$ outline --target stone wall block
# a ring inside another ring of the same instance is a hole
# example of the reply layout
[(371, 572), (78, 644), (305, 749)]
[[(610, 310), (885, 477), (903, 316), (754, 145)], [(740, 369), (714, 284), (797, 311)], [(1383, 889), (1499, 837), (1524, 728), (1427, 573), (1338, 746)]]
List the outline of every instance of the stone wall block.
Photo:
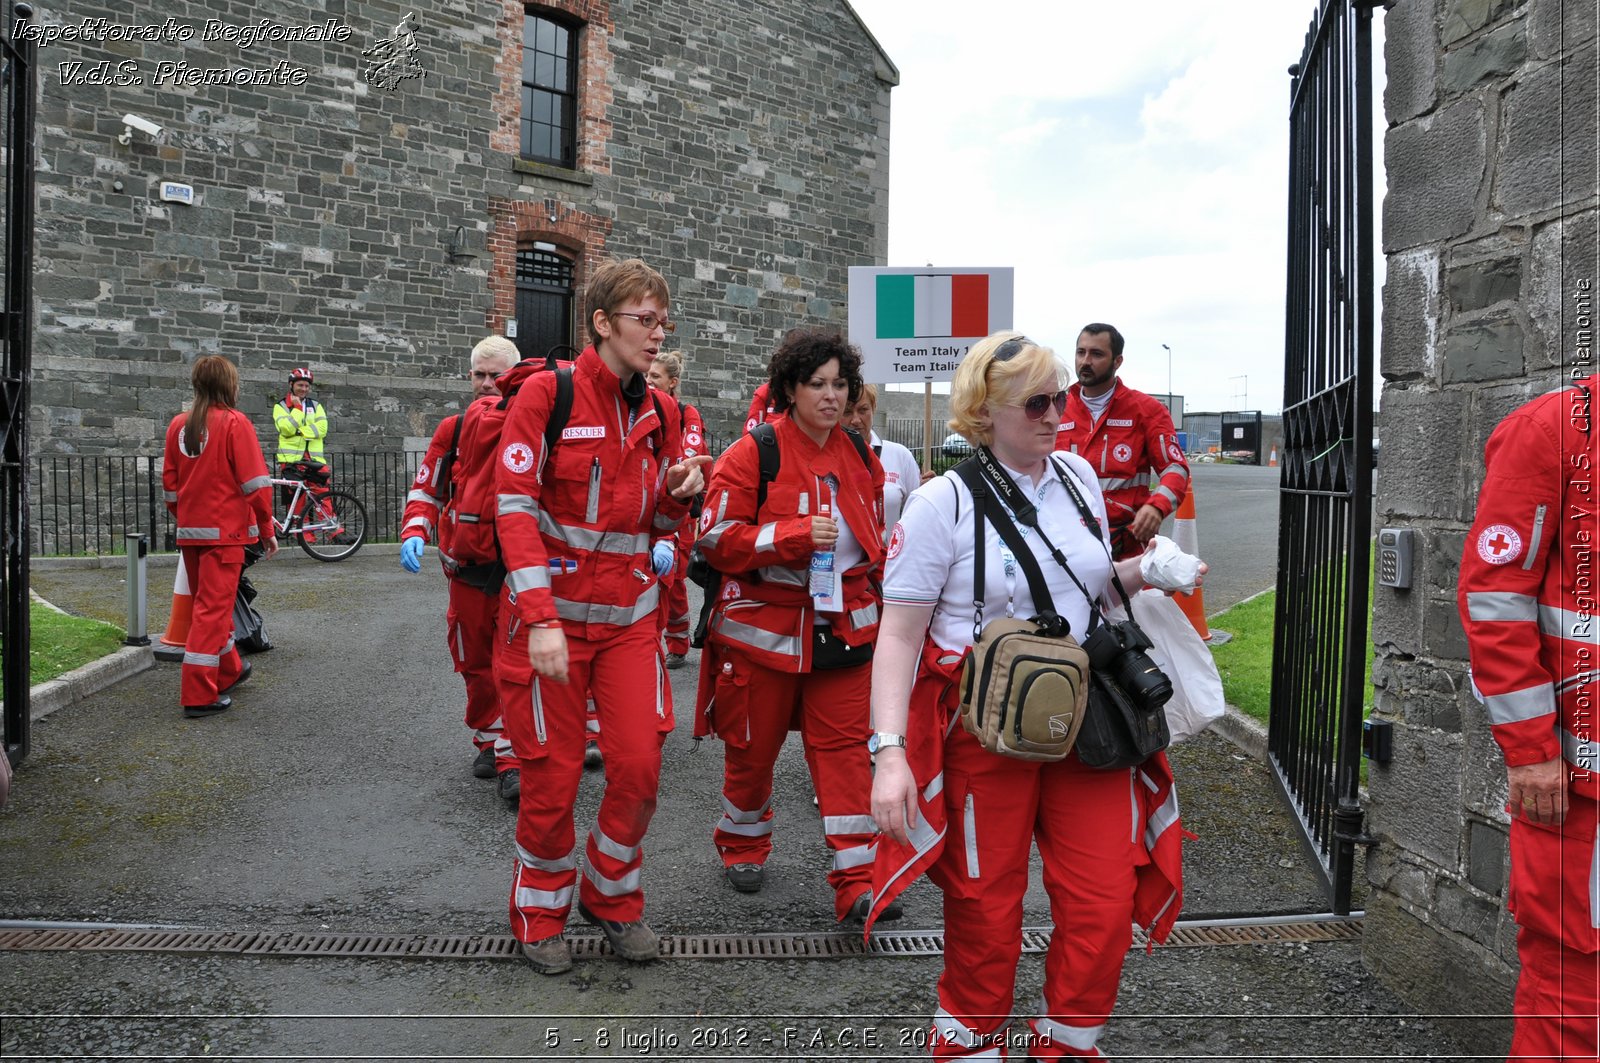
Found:
[(1564, 203), (1575, 203), (1593, 197), (1596, 181), (1597, 116), (1595, 105), (1596, 47), (1592, 44), (1561, 62), (1553, 63), (1532, 72), (1505, 93), (1498, 170), (1495, 180), (1495, 203), (1505, 215), (1515, 217), (1547, 211)]
[(1498, 934), (1501, 907), (1497, 900), (1491, 899), (1453, 882), (1443, 881), (1439, 885), (1435, 916), (1439, 923), (1483, 946), (1486, 951), (1493, 952)]
[(1596, 311), (1600, 308), (1600, 276), (1594, 276), (1595, 264), (1600, 261), (1600, 249), (1597, 245), (1597, 211), (1590, 209), (1540, 227), (1534, 234), (1530, 258), (1528, 296), (1523, 303), (1538, 332), (1529, 342), (1539, 344), (1541, 363), (1579, 369), (1581, 376), (1600, 363), (1595, 342)]
[(1472, 820), (1469, 824), (1467, 870), (1468, 880), (1475, 888), (1492, 897), (1499, 897), (1504, 889), (1509, 858), (1507, 831), (1499, 825)]
[(1386, 137), (1384, 154), (1388, 177), (1388, 191), (1383, 204), (1382, 229), (1384, 251), (1397, 251), (1462, 235), (1471, 228), (1485, 171), (1486, 150), (1484, 106), (1478, 99), (1468, 98), (1424, 117), (1390, 128)]
[(1594, 39), (1600, 18), (1596, 0), (1544, 0), (1530, 5), (1531, 38), (1534, 55), (1541, 59), (1552, 58), (1568, 50)]
[(1394, 124), (1408, 120), (1433, 109), (1438, 97), (1437, 64), (1439, 51), (1438, 32), (1438, 0), (1415, 0), (1393, 7), (1384, 16), (1384, 61), (1387, 72), (1383, 103), (1388, 122)]
[(1442, 868), (1457, 868), (1460, 863), (1461, 836), (1460, 821), (1463, 741), (1461, 735), (1449, 735), (1401, 724), (1394, 727), (1394, 756), (1387, 766), (1373, 772), (1368, 810), (1371, 829), (1382, 836), (1403, 838), (1403, 849)]
[(1519, 19), (1446, 54), (1441, 85), (1447, 94), (1455, 95), (1468, 91), (1482, 81), (1505, 76), (1515, 71), (1527, 59), (1528, 45), (1525, 23)]
[(1382, 324), (1380, 372), (1388, 381), (1434, 379), (1437, 365), (1437, 322), (1439, 317), (1440, 271), (1438, 252), (1432, 248), (1425, 247), (1389, 256), (1382, 294)]
[(1451, 268), (1447, 275), (1446, 292), (1454, 311), (1458, 313), (1481, 310), (1498, 303), (1515, 301), (1519, 297), (1521, 285), (1521, 258), (1508, 256)]
[(1383, 451), (1381, 482), (1407, 485), (1404, 491), (1387, 492), (1384, 496), (1386, 506), (1392, 506), (1394, 515), (1430, 516), (1441, 513), (1458, 514), (1460, 507), (1460, 485), (1454, 471), (1459, 465), (1463, 444), (1470, 438), (1467, 422), (1468, 396), (1455, 391), (1439, 392), (1386, 388), (1382, 397)]
[(1452, 325), (1446, 338), (1442, 380), (1446, 384), (1503, 379), (1519, 379), (1525, 374), (1524, 330), (1516, 318), (1509, 316)]
[(1511, 11), (1515, 5), (1515, 0), (1448, 0), (1441, 29), (1441, 37), (1444, 44), (1448, 46), (1482, 29)]

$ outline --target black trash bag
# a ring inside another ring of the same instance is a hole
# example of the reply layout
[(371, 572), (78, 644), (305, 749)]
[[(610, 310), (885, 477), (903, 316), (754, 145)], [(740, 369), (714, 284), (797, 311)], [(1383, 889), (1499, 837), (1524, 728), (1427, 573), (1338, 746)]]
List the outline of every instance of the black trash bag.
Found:
[[(241, 573), (236, 595), (233, 616), (235, 645), (241, 654), (251, 654), (268, 651), (273, 648), (264, 631), (264, 619), (252, 604), (259, 593), (249, 578)], [(244, 568), (248, 568), (266, 554), (260, 544), (251, 544), (245, 548)]]

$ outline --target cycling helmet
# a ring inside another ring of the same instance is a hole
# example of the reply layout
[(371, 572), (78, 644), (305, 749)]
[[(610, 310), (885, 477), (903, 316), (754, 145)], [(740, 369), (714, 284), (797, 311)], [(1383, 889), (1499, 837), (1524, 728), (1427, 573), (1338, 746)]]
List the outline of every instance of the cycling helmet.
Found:
[(313, 382), (313, 376), (311, 370), (305, 367), (299, 367), (291, 370), (289, 377), (290, 383), (300, 380), (304, 380), (309, 383)]

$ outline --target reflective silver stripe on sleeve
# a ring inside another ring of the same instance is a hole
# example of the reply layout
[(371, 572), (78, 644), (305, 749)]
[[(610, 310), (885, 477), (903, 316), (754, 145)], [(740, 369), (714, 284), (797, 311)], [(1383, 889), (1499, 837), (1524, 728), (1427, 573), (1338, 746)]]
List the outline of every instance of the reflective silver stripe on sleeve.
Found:
[(1596, 624), (1593, 614), (1542, 604), (1537, 606), (1539, 626), (1541, 634), (1565, 640), (1592, 643), (1596, 642)]
[(1151, 493), (1152, 497), (1156, 495), (1160, 495), (1168, 499), (1174, 509), (1178, 506), (1178, 501), (1175, 492), (1163, 485), (1154, 489)]
[(519, 513), (536, 517), (540, 515), (540, 510), (537, 504), (530, 495), (522, 494), (499, 494), (497, 498), (497, 513), (502, 516)]
[(550, 859), (539, 858), (521, 846), (516, 846), (518, 858), (522, 865), (530, 869), (554, 873), (576, 870), (577, 864), (575, 849), (561, 857)]
[(164, 497), (165, 501), (171, 503), (176, 503), (178, 500), (178, 496), (176, 492), (170, 491), (164, 491)]
[(1526, 571), (1531, 571), (1534, 567), (1538, 557), (1547, 510), (1547, 506), (1540, 505), (1536, 507), (1531, 535), (1528, 555), (1522, 567)]
[(406, 522), (402, 529), (402, 532), (413, 527), (419, 527), (423, 529), (426, 534), (431, 536), (435, 530), (433, 522), (425, 516), (417, 516)]
[(1581, 740), (1571, 732), (1563, 728), (1560, 732), (1564, 760), (1575, 767), (1592, 772), (1600, 771), (1600, 742), (1592, 736), (1586, 741)]
[(851, 611), (849, 615), (850, 622), (853, 630), (860, 630), (878, 623), (879, 619), (879, 608), (876, 602), (872, 602), (867, 605)]
[(1043, 1016), (1046, 1004), (1041, 1000), (1041, 1016), (1029, 1021), (1038, 1033), (1047, 1037), (1052, 1041), (1082, 1052), (1094, 1050), (1098, 1039), (1105, 1028), (1104, 1024), (1079, 1027), (1069, 1026)]
[(1178, 820), (1180, 816), (1175, 786), (1169, 791), (1165, 800), (1150, 816), (1147, 822), (1144, 839), (1147, 850), (1154, 850), (1160, 836)]
[(775, 521), (761, 525), (753, 547), (758, 552), (775, 550), (775, 541), (777, 529)]
[(628, 863), (634, 860), (639, 854), (640, 850), (639, 846), (625, 846), (610, 838), (597, 827), (592, 830), (590, 835), (598, 850), (613, 859), (623, 863)]
[(257, 524), (252, 524), (247, 527), (246, 532), (247, 536), (255, 537), (259, 536), (259, 528)]
[(176, 529), (176, 537), (180, 539), (220, 539), (220, 529), (215, 527), (203, 528), (192, 528), (180, 527)]
[(1184, 465), (1177, 463), (1172, 463), (1158, 473), (1156, 478), (1163, 479), (1168, 475), (1179, 474), (1187, 480), (1190, 474)]
[(678, 528), (682, 523), (683, 517), (674, 518), (657, 512), (652, 521), (652, 528), (657, 531), (670, 532)]
[(241, 493), (247, 495), (262, 488), (270, 487), (271, 476), (264, 475), (255, 477), (241, 483)]
[(715, 628), (718, 634), (732, 641), (777, 654), (798, 657), (802, 654), (801, 639), (796, 636), (783, 635), (730, 620), (724, 615)]
[(713, 525), (700, 539), (703, 550), (716, 547), (723, 533), (740, 522), (722, 520)]
[(1142, 473), (1126, 478), (1106, 478), (1101, 480), (1102, 491), (1117, 490), (1132, 487), (1140, 487), (1147, 486), (1150, 482), (1150, 477), (1148, 473)]
[(591, 864), (586, 864), (583, 870), (584, 877), (602, 894), (610, 897), (623, 896), (640, 890), (641, 872), (637, 867), (618, 879), (612, 879), (603, 875)]
[(437, 507), (440, 503), (440, 500), (427, 491), (420, 489), (413, 489), (406, 495), (406, 503), (419, 502), (427, 503)]
[(520, 594), (529, 590), (540, 588), (548, 589), (551, 585), (550, 570), (545, 566), (529, 566), (507, 572), (505, 579), (505, 584), (513, 594)]
[(785, 586), (804, 587), (808, 586), (808, 572), (779, 565), (763, 566), (756, 570), (762, 581)]
[(205, 654), (193, 652), (185, 652), (182, 659), (182, 664), (204, 667), (219, 667), (221, 654)]
[(555, 891), (538, 890), (520, 886), (516, 892), (516, 903), (519, 909), (536, 908), (551, 910), (560, 910), (570, 908), (572, 899), (573, 887), (569, 886)]
[(555, 598), (556, 612), (561, 619), (581, 623), (629, 626), (655, 613), (659, 607), (659, 584), (653, 584), (633, 606), (614, 606)]
[(832, 864), (833, 870), (841, 871), (873, 862), (875, 857), (875, 851), (872, 845), (868, 844), (839, 850), (835, 852)]
[(1468, 617), (1473, 622), (1531, 622), (1538, 618), (1539, 610), (1535, 596), (1508, 592), (1484, 592), (1467, 593)]
[(1482, 698), (1492, 725), (1515, 723), (1553, 713), (1555, 709), (1554, 689), (1551, 683), (1546, 682), (1529, 688), (1499, 695), (1486, 695)]
[(823, 816), (824, 835), (874, 834), (877, 826), (871, 815), (849, 815), (847, 816)]

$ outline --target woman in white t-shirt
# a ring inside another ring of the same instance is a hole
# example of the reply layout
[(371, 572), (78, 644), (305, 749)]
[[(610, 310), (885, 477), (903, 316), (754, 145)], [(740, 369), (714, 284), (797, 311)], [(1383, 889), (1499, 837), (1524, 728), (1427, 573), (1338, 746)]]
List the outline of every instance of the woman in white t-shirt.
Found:
[[(916, 490), (891, 533), (872, 691), (876, 775), (872, 797), (873, 817), (883, 832), (874, 877), (882, 906), (925, 868), (944, 892), (945, 964), (938, 986), (934, 1058), (979, 1055), (1003, 1042), (1012, 1008), (1031, 846), (1037, 841), (1054, 924), (1039, 1015), (1030, 1020), (1031, 1056), (1098, 1056), (1095, 1044), (1115, 1001), (1133, 917), (1157, 907), (1157, 938), (1181, 903), (1176, 807), (1164, 754), (1135, 769), (1099, 771), (1082, 766), (1075, 755), (1053, 763), (1020, 760), (985, 751), (953, 718), (959, 668), (974, 639), (974, 539), (972, 495), (957, 474), (947, 473)], [(952, 382), (950, 427), (992, 455), (1038, 511), (1038, 529), (1019, 524), (1047, 582), (1056, 609), (1080, 638), (1087, 631), (1092, 604), (1040, 540), (1041, 532), (1063, 554), (1077, 580), (1097, 599), (1108, 588), (1114, 562), (1072, 499), (1068, 478), (1103, 529), (1106, 513), (1097, 477), (1081, 457), (1051, 453), (1066, 397), (1063, 371), (1052, 352), (1013, 332), (1000, 332), (973, 347)], [(1026, 575), (990, 524), (986, 532), (984, 619), (1036, 614)], [(1136, 557), (1116, 566), (1130, 595), (1142, 586)], [(1159, 902), (1160, 881), (1135, 872), (1146, 864), (1168, 876)]]
[(858, 400), (850, 406), (841, 422), (846, 428), (853, 428), (867, 440), (883, 465), (885, 475), (884, 492), (884, 523), (886, 542), (889, 531), (898, 520), (907, 498), (922, 483), (922, 473), (919, 464), (910, 450), (901, 444), (881, 438), (873, 427), (878, 395), (877, 385), (865, 384)]

